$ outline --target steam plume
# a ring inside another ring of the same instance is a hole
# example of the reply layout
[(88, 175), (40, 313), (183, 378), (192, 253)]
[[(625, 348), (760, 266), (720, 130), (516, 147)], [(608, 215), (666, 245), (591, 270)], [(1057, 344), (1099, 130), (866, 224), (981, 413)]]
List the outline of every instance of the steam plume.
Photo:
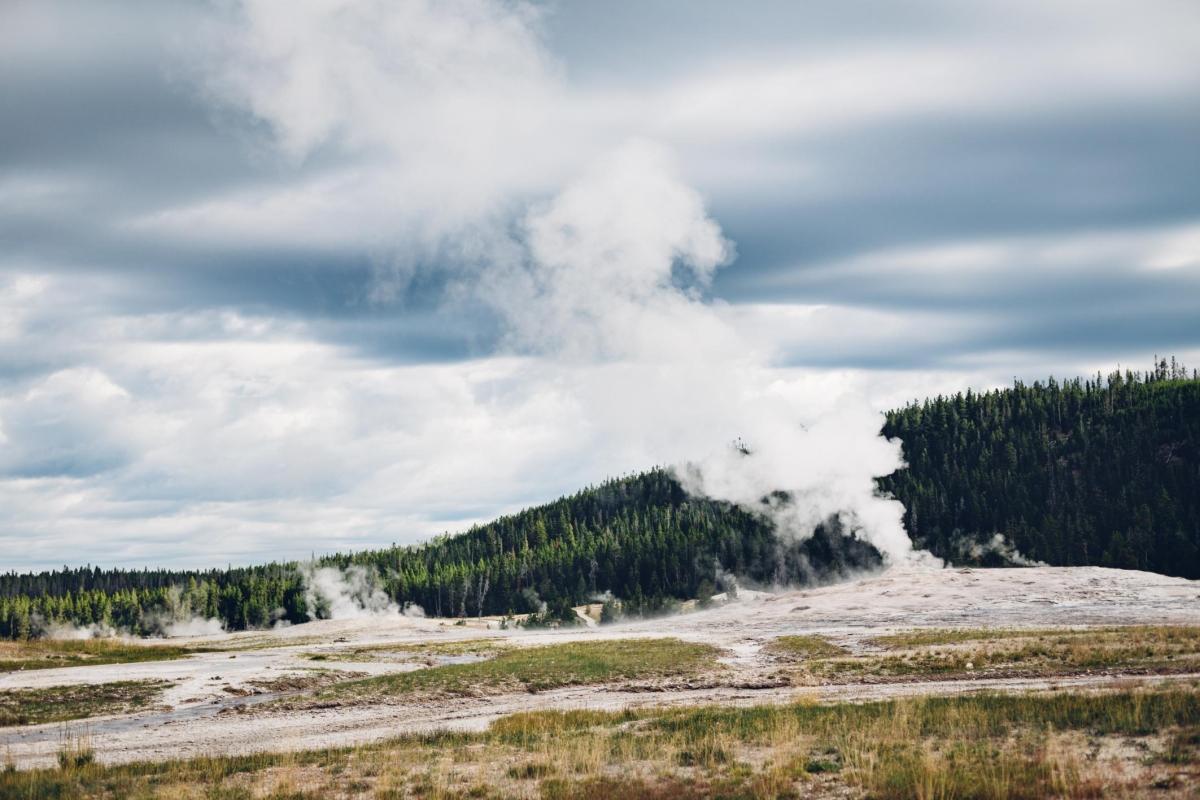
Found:
[[(899, 444), (880, 438), (881, 417), (861, 399), (780, 367), (779, 354), (755, 341), (735, 310), (705, 297), (718, 270), (733, 260), (734, 250), (665, 149), (647, 141), (632, 141), (601, 158), (549, 200), (514, 221), (511, 210), (518, 199), (553, 192), (577, 166), (610, 146), (613, 134), (598, 130), (587, 115), (562, 115), (563, 87), (525, 6), (487, 3), (336, 3), (296, 10), (294, 25), (279, 26), (262, 0), (242, 0), (228, 20), (230, 29), (198, 72), (206, 92), (265, 121), (281, 151), (299, 161), (324, 146), (345, 156), (383, 153), (380, 169), (356, 170), (346, 182), (317, 184), (301, 201), (278, 207), (249, 201), (221, 207), (220, 219), (252, 220), (251, 229), (288, 222), (288, 233), (319, 231), (318, 242), (374, 238), (421, 263), (429, 253), (468, 272), (462, 292), (496, 309), (506, 334), (505, 347), (520, 358), (504, 361), (513, 371), (500, 378), (481, 376), (486, 409), (521, 406), (521, 429), (536, 431), (541, 416), (578, 421), (570, 442), (547, 425), (546, 459), (567, 459), (567, 449), (608, 474), (671, 463), (690, 492), (728, 501), (769, 516), (784, 539), (801, 541), (830, 519), (874, 545), (891, 562), (912, 557), (899, 503), (877, 495), (873, 479), (901, 466)], [(391, 610), (333, 577), (313, 575), (313, 591), (338, 614)], [(366, 212), (349, 214), (340, 202), (349, 195), (362, 200)], [(741, 437), (748, 453), (733, 452), (723, 444)], [(195, 224), (204, 216), (175, 216), (176, 223)], [(403, 285), (408, 267), (396, 267), (395, 285)], [(371, 294), (387, 298), (400, 290), (387, 287)]]
[(959, 562), (975, 563), (988, 565), (993, 564), (1030, 567), (1049, 566), (1045, 563), (1025, 556), (1001, 533), (995, 533), (989, 540), (980, 541), (964, 536), (953, 542)]
[(303, 572), (307, 605), (310, 617), (340, 620), (379, 616), (400, 616), (425, 617), (423, 608), (409, 602), (402, 608), (389, 597), (378, 584), (378, 574), (360, 565), (351, 565), (343, 570), (332, 567), (318, 567), (309, 563)]
[[(537, 354), (560, 370), (585, 423), (597, 438), (626, 443), (632, 463), (672, 463), (688, 492), (730, 502), (770, 517), (782, 537), (801, 541), (831, 517), (876, 547), (889, 563), (911, 558), (914, 550), (902, 524), (902, 504), (877, 493), (873, 479), (903, 466), (898, 443), (879, 436), (882, 418), (860, 398), (839, 395), (822, 397), (772, 363), (775, 354), (761, 349), (739, 332), (730, 308), (704, 298), (716, 270), (732, 260), (734, 249), (705, 210), (701, 197), (678, 176), (669, 152), (651, 143), (635, 140), (602, 160), (547, 204), (530, 211), (524, 222), (524, 259), (489, 274), (484, 293), (508, 324), (509, 344), (518, 351)], [(738, 437), (746, 446), (726, 447)], [(788, 501), (763, 503), (772, 496)]]

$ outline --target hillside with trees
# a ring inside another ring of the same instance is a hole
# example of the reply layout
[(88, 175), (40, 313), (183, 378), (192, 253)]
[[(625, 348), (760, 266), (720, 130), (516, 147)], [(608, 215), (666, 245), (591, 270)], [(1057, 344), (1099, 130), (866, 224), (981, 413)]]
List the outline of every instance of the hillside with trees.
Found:
[[(321, 557), (313, 567), (361, 568), (373, 585), (400, 604), (413, 603), (438, 617), (558, 611), (607, 593), (620, 597), (626, 614), (655, 614), (668, 610), (674, 602), (722, 590), (725, 573), (761, 583), (797, 583), (831, 579), (846, 570), (875, 566), (881, 562), (873, 548), (829, 525), (805, 542), (781, 546), (765, 521), (729, 504), (689, 497), (667, 471), (659, 469), (611, 481), (569, 497), (420, 545)], [(291, 563), (221, 571), (105, 571), (89, 568), (0, 577), (0, 637), (23, 638), (62, 625), (112, 627), (144, 635), (162, 632), (172, 620), (195, 616), (218, 619), (230, 630), (268, 627), (278, 621), (301, 622), (323, 615), (305, 591), (306, 565)]]
[[(305, 572), (314, 567), (360, 568), (372, 586), (400, 604), (413, 603), (437, 616), (458, 616), (537, 612), (561, 614), (568, 607), (608, 593), (622, 599), (627, 614), (651, 614), (669, 610), (673, 603), (723, 590), (728, 575), (759, 584), (810, 583), (881, 563), (875, 550), (830, 522), (804, 543), (782, 544), (762, 517), (728, 504), (688, 496), (668, 471), (657, 469), (583, 490), (575, 495), (417, 546), (326, 556), (311, 565), (290, 563), (207, 571), (65, 569), (41, 573), (0, 575), (0, 638), (28, 638), (61, 626), (113, 628), (147, 636), (165, 631), (171, 621), (197, 617), (217, 619), (229, 630), (267, 627), (280, 621), (301, 622), (325, 613), (306, 589)], [(888, 413), (883, 433), (902, 440), (909, 467), (880, 480), (880, 490), (894, 495), (906, 505), (906, 525), (918, 545), (956, 563), (1003, 563), (1004, 550), (977, 546), (994, 542), (997, 533), (1028, 558), (1056, 565), (1100, 564), (1200, 578), (1200, 379), (1162, 361), (1149, 374), (1115, 373), (1104, 378), (1015, 385), (1009, 389), (936, 398)]]
[(905, 526), (916, 543), (949, 560), (962, 556), (964, 541), (977, 542), (999, 532), (1026, 557), (1053, 565), (1095, 565), (1146, 570), (1195, 579), (1200, 577), (1200, 381), (1178, 364), (1160, 361), (1149, 374), (1115, 372), (1105, 378), (1014, 385), (1011, 389), (928, 400), (888, 414), (884, 434), (901, 439), (908, 467), (880, 481), (880, 486), (906, 504)]

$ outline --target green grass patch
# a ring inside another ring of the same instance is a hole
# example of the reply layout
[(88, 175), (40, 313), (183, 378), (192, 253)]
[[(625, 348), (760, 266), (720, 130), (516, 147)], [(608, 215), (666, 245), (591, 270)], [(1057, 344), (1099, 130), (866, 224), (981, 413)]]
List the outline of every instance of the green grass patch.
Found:
[(465, 656), (489, 656), (505, 645), (501, 640), (494, 638), (482, 638), (439, 642), (435, 641), (414, 643), (385, 643), (311, 653), (307, 654), (306, 658), (316, 661), (356, 661), (360, 662), (379, 661), (418, 661), (423, 659)]
[(76, 685), (29, 689), (0, 690), (0, 727), (38, 724), (79, 719), (100, 715), (125, 713), (149, 706), (170, 683), (163, 681), (148, 680), (116, 682), (93, 685)]
[(453, 664), (347, 682), (322, 692), (317, 698), (361, 695), (365, 696), (416, 693), (473, 694), (483, 689), (540, 691), (564, 686), (687, 675), (714, 666), (719, 650), (709, 645), (683, 642), (675, 639), (628, 639), (575, 642), (500, 651), (492, 659), (473, 663)]
[(826, 658), (846, 655), (847, 651), (843, 648), (830, 642), (822, 637), (813, 635), (793, 635), (779, 637), (767, 646), (767, 650), (772, 653), (787, 658), (809, 659), (816, 658)]
[(211, 651), (207, 649), (155, 643), (151, 644), (119, 639), (48, 640), (12, 641), (0, 642), (0, 672), (91, 665), (167, 660), (181, 658), (195, 653)]

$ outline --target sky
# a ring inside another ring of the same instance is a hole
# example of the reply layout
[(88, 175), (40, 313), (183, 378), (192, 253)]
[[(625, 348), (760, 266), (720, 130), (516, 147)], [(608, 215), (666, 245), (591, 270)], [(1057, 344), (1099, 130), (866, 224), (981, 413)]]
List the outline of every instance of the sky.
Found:
[[(0, 571), (71, 565), (213, 567), (423, 540), (641, 468), (710, 459), (700, 491), (736, 501), (764, 488), (804, 487), (815, 515), (850, 507), (891, 543), (897, 514), (869, 497), (870, 479), (899, 465), (899, 446), (877, 437), (881, 411), (928, 395), (1149, 365), (1155, 353), (1200, 366), (1200, 6), (1190, 0), (1038, 2), (502, 2), (498, 0), (253, 0), (122, 2), (11, 0), (0, 5)], [(746, 435), (763, 447), (763, 465), (751, 481), (710, 454)]]

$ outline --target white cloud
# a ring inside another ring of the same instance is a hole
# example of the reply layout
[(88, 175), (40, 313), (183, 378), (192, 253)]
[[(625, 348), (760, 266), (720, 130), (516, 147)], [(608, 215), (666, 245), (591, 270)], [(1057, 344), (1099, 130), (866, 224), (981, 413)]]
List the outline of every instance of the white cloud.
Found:
[[(732, 258), (732, 245), (723, 238), (716, 223), (707, 217), (700, 195), (680, 181), (669, 153), (650, 142), (634, 141), (603, 158), (549, 202), (534, 209), (525, 218), (523, 236), (528, 248), (527, 262), (505, 268), (489, 263), (482, 274), (484, 300), (498, 307), (509, 323), (511, 344), (531, 351), (586, 359), (712, 357), (711, 347), (723, 334), (720, 321), (695, 302), (696, 293), (708, 286), (715, 270)], [(673, 283), (686, 275), (694, 290), (676, 291)]]
[(1200, 74), (1192, 67), (1200, 33), (1194, 14), (1170, 2), (1137, 8), (1110, 3), (1055, 9), (1034, 3), (979, 8), (979, 23), (941, 37), (935, 25), (909, 42), (795, 46), (753, 57), (716, 52), (701, 67), (683, 74), (646, 72), (647, 78), (576, 86), (543, 33), (542, 17), (554, 10), (483, 0), (368, 2), (337, 0), (282, 6), (273, 0), (244, 0), (200, 29), (200, 44), (180, 51), (201, 91), (220, 106), (244, 111), (270, 128), (272, 144), (295, 165), (314, 161), (281, 185), (249, 186), (138, 215), (124, 223), (130, 233), (190, 241), (281, 243), (391, 251), (407, 261), (431, 260), (439, 245), (477, 227), (504, 227), (530, 199), (552, 193), (588, 163), (632, 137), (650, 137), (683, 154), (682, 174), (703, 180), (706, 189), (741, 193), (756, 188), (799, 191), (837, 193), (840, 177), (798, 145), (830, 141), (845, 132), (920, 120), (998, 121), (1072, 114), (1114, 102), (1187, 102), (1200, 87)]
[(477, 0), (391, 2), (332, 0), (295, 5), (265, 0), (245, 0), (203, 30), (199, 45), (186, 51), (200, 89), (218, 105), (244, 111), (269, 126), (277, 149), (296, 166), (325, 153), (336, 154), (336, 167), (323, 168), (285, 186), (252, 188), (154, 212), (128, 222), (131, 230), (169, 236), (374, 246), (404, 249), (414, 241), (432, 243), (468, 224), (478, 224), (520, 196), (549, 190), (589, 146), (591, 135), (583, 124), (568, 122), (574, 102), (538, 32), (538, 13), (532, 6)]

